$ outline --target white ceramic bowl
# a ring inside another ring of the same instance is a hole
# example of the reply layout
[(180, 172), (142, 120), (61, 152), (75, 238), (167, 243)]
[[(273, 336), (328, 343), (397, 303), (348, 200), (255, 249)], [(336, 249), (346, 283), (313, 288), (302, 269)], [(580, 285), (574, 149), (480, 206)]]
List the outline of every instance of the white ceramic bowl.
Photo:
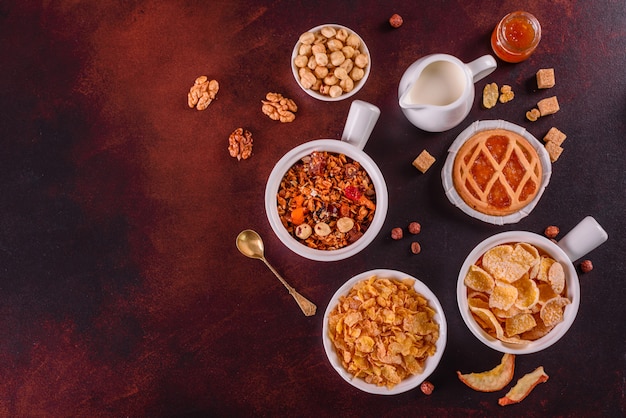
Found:
[[(270, 225), (281, 242), (294, 252), (306, 258), (318, 261), (334, 261), (344, 259), (357, 254), (371, 243), (380, 231), (384, 223), (388, 206), (388, 193), (385, 181), (379, 168), (367, 154), (353, 145), (345, 141), (329, 139), (321, 139), (305, 143), (291, 150), (280, 159), (273, 169), (268, 179), (265, 192), (265, 209)], [(345, 247), (334, 250), (321, 250), (310, 248), (292, 236), (282, 224), (277, 208), (276, 196), (282, 179), (287, 171), (296, 163), (305, 156), (310, 154), (314, 151), (325, 151), (333, 153), (341, 153), (355, 161), (359, 162), (369, 175), (376, 191), (376, 208), (373, 220), (366, 232), (355, 242)]]
[(364, 53), (368, 56), (369, 62), (365, 69), (364, 77), (360, 80), (355, 82), (353, 90), (334, 98), (327, 95), (320, 94), (319, 92), (305, 88), (302, 86), (298, 72), (298, 67), (293, 63), (298, 53), (301, 44), (298, 40), (295, 45), (291, 57), (291, 67), (294, 78), (300, 87), (310, 96), (323, 101), (338, 101), (346, 99), (356, 94), (364, 85), (368, 78), (371, 71), (372, 59), (370, 52), (366, 44), (360, 36), (354, 31), (344, 26), (336, 24), (323, 24), (308, 30), (307, 32), (317, 33), (323, 28), (329, 26), (338, 29), (345, 29), (350, 34), (354, 34), (360, 39), (361, 45), (360, 51)]
[[(326, 354), (332, 366), (344, 380), (362, 391), (374, 394), (389, 395), (399, 394), (410, 390), (418, 386), (434, 372), (442, 357), (445, 349), (447, 338), (447, 325), (443, 309), (439, 301), (432, 291), (423, 283), (411, 275), (396, 270), (378, 269), (364, 272), (353, 277), (341, 286), (332, 297), (324, 314), (323, 321), (322, 339)], [(328, 334), (328, 320), (330, 312), (336, 307), (340, 296), (346, 295), (356, 283), (367, 279), (374, 275), (384, 278), (395, 279), (403, 279), (410, 278), (415, 280), (414, 287), (416, 291), (428, 299), (430, 307), (436, 311), (435, 320), (439, 325), (439, 337), (436, 343), (436, 351), (435, 355), (427, 359), (423, 373), (408, 377), (391, 389), (367, 383), (363, 380), (352, 375), (342, 366)]]
[[(510, 231), (494, 235), (478, 244), (467, 257), (459, 273), (457, 284), (457, 302), (462, 317), (469, 329), (481, 342), (495, 350), (505, 353), (520, 354), (528, 354), (543, 350), (554, 344), (565, 335), (573, 323), (578, 311), (580, 302), (580, 289), (579, 280), (572, 261), (564, 251), (558, 245), (544, 237), (534, 233), (522, 231)], [(475, 263), (486, 251), (498, 245), (519, 242), (525, 242), (533, 245), (549, 255), (563, 266), (565, 274), (566, 286), (566, 297), (572, 302), (564, 308), (563, 321), (555, 326), (550, 332), (541, 338), (523, 345), (502, 342), (488, 334), (474, 319), (468, 305), (467, 296), (467, 288), (464, 283), (465, 276), (471, 264)]]
[[(448, 150), (448, 156), (441, 173), (442, 181), (445, 193), (451, 203), (459, 208), (468, 215), (488, 223), (499, 225), (515, 223), (527, 216), (532, 211), (539, 201), (550, 180), (552, 167), (549, 156), (544, 145), (537, 140), (533, 135), (528, 132), (525, 128), (503, 120), (487, 120), (483, 121), (476, 121), (460, 133)], [(459, 150), (465, 142), (475, 134), (479, 132), (492, 129), (505, 129), (516, 133), (522, 136), (531, 144), (538, 154), (542, 168), (542, 175), (541, 184), (537, 194), (525, 207), (514, 213), (503, 216), (497, 216), (487, 215), (476, 210), (465, 203), (454, 187), (453, 174), (454, 161)]]

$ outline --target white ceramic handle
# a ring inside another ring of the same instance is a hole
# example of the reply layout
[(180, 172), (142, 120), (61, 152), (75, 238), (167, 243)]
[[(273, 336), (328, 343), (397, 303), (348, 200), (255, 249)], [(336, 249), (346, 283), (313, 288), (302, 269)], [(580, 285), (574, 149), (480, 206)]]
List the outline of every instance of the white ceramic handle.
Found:
[(360, 150), (364, 148), (380, 115), (380, 109), (376, 106), (370, 103), (358, 100), (352, 102), (342, 135), (341, 140), (349, 143)]
[(608, 234), (593, 217), (587, 216), (564, 237), (558, 242), (558, 246), (563, 250), (570, 259), (573, 262), (582, 257), (603, 243), (608, 239)]
[(482, 56), (467, 64), (473, 76), (473, 82), (475, 83), (484, 78), (493, 72), (497, 67), (497, 63), (494, 57), (489, 54)]

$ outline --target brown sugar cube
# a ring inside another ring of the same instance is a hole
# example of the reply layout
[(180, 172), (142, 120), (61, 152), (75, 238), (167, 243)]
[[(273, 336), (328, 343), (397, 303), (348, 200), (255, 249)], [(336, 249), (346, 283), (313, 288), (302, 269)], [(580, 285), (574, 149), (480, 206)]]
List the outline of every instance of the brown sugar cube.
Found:
[(431, 155), (424, 149), (419, 155), (411, 164), (423, 173), (425, 173), (435, 161), (435, 158)]
[(553, 87), (555, 84), (555, 77), (553, 68), (549, 68), (547, 69), (541, 69), (537, 71), (536, 75), (537, 85), (539, 89), (544, 89)]
[(553, 114), (559, 111), (560, 109), (556, 95), (551, 97), (540, 100), (537, 104), (539, 110), (542, 117), (548, 115)]
[(551, 162), (555, 163), (563, 151), (563, 148), (553, 142), (550, 141), (545, 144), (545, 147), (550, 157)]
[(559, 146), (563, 143), (566, 138), (566, 135), (558, 129), (556, 127), (552, 127), (544, 137), (543, 139), (545, 143), (551, 142)]

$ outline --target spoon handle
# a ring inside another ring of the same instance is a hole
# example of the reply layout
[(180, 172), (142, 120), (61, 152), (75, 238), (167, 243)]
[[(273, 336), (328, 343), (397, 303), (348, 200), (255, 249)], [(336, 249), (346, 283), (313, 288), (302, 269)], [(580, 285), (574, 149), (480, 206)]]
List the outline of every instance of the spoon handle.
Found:
[(292, 296), (295, 300), (302, 311), (306, 316), (311, 316), (315, 315), (317, 309), (316, 305), (297, 292), (294, 288), (289, 285), (286, 281), (269, 263), (264, 257), (262, 260), (266, 265), (274, 274), (287, 289)]

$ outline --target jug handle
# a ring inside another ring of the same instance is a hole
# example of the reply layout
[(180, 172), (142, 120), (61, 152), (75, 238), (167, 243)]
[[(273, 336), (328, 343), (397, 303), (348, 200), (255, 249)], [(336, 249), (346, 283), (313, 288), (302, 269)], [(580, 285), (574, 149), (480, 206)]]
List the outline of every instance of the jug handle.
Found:
[(582, 257), (603, 243), (608, 239), (608, 234), (593, 217), (587, 216), (578, 224), (564, 237), (560, 240), (557, 244), (566, 254), (570, 259), (573, 262)]
[(380, 115), (380, 109), (376, 106), (367, 102), (359, 100), (354, 100), (351, 105), (344, 128), (342, 135), (341, 140), (351, 144), (360, 150), (364, 148)]
[(470, 70), (472, 74), (473, 78), (473, 82), (475, 83), (484, 78), (493, 72), (497, 67), (497, 63), (494, 57), (487, 54), (482, 56), (467, 64), (466, 64)]

